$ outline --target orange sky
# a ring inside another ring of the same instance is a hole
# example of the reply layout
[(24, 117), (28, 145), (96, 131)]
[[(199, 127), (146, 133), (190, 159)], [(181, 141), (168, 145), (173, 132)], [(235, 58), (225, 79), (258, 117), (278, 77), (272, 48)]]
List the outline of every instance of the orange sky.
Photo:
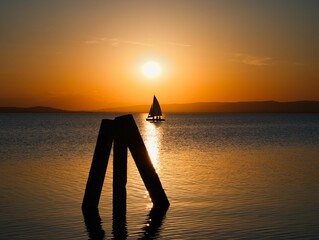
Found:
[[(34, 1), (0, 1), (0, 106), (32, 106), (39, 105), (78, 110), (82, 109), (90, 110), (127, 105), (150, 104), (154, 93), (162, 103), (180, 103), (216, 101), (254, 101), (271, 100), (284, 101), (307, 100), (319, 100), (319, 16), (317, 12), (319, 5), (316, 1), (261, 1), (205, 1), (201, 0), (187, 1), (123, 1)], [(142, 73), (141, 68), (144, 63), (151, 60), (155, 61), (162, 67), (162, 72), (157, 79), (148, 79)]]

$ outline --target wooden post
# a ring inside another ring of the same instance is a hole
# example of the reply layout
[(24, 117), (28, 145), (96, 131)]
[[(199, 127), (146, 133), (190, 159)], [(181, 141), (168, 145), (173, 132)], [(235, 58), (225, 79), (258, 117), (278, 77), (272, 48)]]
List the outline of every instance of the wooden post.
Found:
[(153, 202), (155, 208), (167, 209), (170, 205), (164, 190), (162, 186), (159, 178), (154, 168), (137, 126), (132, 115), (125, 115), (120, 117), (115, 118), (116, 123), (118, 127), (117, 132), (121, 139), (126, 139), (126, 141), (139, 172)]
[[(113, 218), (118, 218), (121, 223), (121, 218), (125, 218), (126, 214), (126, 195), (127, 173), (127, 148), (128, 150), (126, 139), (121, 137), (118, 133), (114, 135), (113, 156)], [(115, 132), (117, 133), (122, 126), (119, 125), (117, 121), (115, 121)]]
[(114, 131), (114, 121), (105, 119), (103, 119), (100, 128), (95, 149), (92, 162), (88, 179), (84, 196), (82, 204), (82, 210), (95, 210), (98, 206), (103, 185), (106, 172), (113, 139)]

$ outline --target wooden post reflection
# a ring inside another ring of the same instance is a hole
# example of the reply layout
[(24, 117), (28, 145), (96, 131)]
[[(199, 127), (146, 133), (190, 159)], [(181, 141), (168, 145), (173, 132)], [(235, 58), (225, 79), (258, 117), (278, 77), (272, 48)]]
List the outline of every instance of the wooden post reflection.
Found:
[(143, 236), (141, 239), (154, 239), (159, 236), (161, 226), (165, 217), (167, 210), (167, 209), (153, 207), (148, 215), (148, 217), (144, 227), (143, 228), (144, 231)]
[(98, 209), (91, 209), (89, 210), (84, 210), (83, 212), (84, 220), (86, 227), (88, 233), (89, 239), (104, 239), (105, 233), (103, 229), (101, 224), (101, 220)]

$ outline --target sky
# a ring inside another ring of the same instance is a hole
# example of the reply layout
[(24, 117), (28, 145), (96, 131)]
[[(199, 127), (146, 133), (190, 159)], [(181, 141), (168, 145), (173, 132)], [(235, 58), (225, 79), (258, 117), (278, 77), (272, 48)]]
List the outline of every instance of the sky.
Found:
[[(73, 110), (91, 110), (122, 106), (151, 104), (154, 93), (162, 103), (262, 101), (271, 100), (278, 101), (319, 100), (319, 1), (315, 0), (164, 0), (160, 1), (144, 0), (109, 1), (97, 0), (0, 0), (0, 106), (47, 106)], [(161, 70), (160, 74), (155, 78), (150, 78), (143, 74), (142, 67), (149, 61), (157, 63)]]

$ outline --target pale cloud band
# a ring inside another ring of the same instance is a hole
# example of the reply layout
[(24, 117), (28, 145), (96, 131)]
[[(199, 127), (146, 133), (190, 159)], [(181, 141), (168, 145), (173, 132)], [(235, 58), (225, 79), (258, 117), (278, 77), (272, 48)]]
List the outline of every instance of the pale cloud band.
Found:
[(249, 65), (258, 66), (264, 66), (271, 65), (273, 60), (274, 59), (270, 57), (258, 56), (254, 56), (246, 54), (239, 53), (235, 53), (231, 61), (238, 62)]
[(180, 47), (192, 47), (192, 45), (188, 44), (178, 43), (174, 42), (170, 42), (167, 44)]
[[(151, 44), (151, 43), (135, 41), (123, 39), (115, 38), (102, 37), (100, 38), (95, 38), (91, 40), (87, 40), (83, 42), (86, 44), (100, 44), (104, 42), (107, 42), (111, 44), (109, 45), (116, 47), (120, 45), (126, 44), (127, 45), (146, 46), (146, 47), (155, 46), (155, 44)], [(161, 43), (163, 44), (175, 46), (180, 47), (190, 47), (193, 45), (188, 44), (172, 42), (167, 42), (169, 43)]]

